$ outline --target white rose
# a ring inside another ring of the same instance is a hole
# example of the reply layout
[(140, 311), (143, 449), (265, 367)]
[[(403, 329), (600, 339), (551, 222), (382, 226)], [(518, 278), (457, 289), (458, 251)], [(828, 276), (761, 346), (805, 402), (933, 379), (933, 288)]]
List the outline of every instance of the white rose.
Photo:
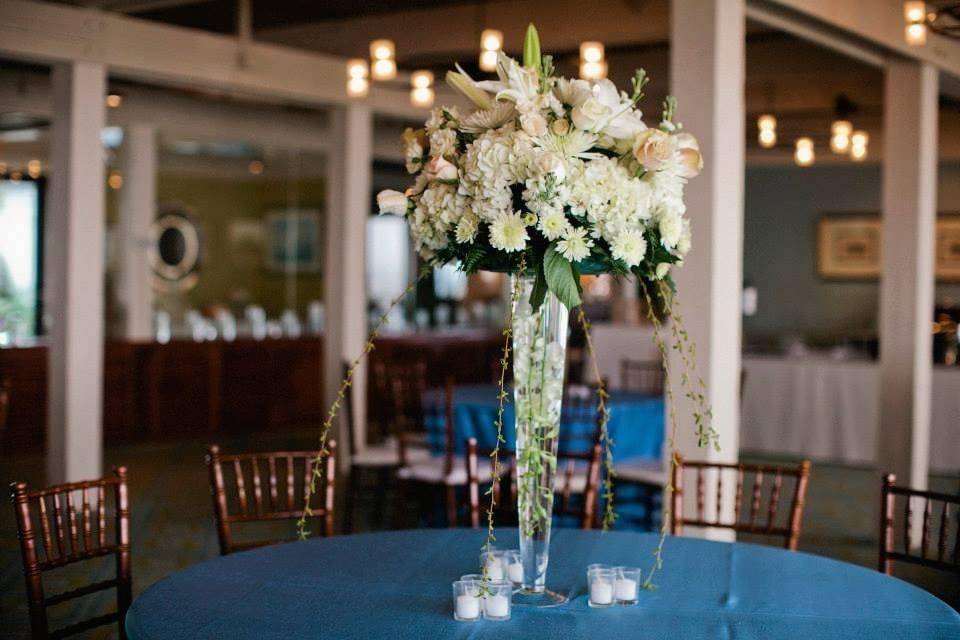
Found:
[(394, 190), (383, 190), (377, 196), (377, 202), (380, 214), (390, 214), (403, 216), (407, 213), (409, 200), (405, 194)]
[(632, 140), (640, 133), (648, 129), (643, 121), (641, 112), (637, 110), (632, 109), (612, 119), (604, 130), (604, 133), (617, 140)]
[(676, 141), (671, 135), (658, 129), (648, 129), (638, 134), (633, 144), (633, 154), (637, 161), (641, 163), (647, 171), (656, 171), (662, 168), (672, 159), (676, 146)]
[(582, 130), (592, 132), (596, 132), (602, 129), (606, 124), (613, 112), (612, 108), (605, 105), (595, 98), (591, 97), (583, 103), (572, 110), (571, 117), (575, 126)]
[(539, 112), (530, 112), (520, 115), (520, 121), (521, 129), (526, 133), (532, 137), (540, 137), (546, 134), (547, 130), (547, 123), (544, 117)]
[(686, 133), (681, 133), (676, 136), (677, 149), (680, 160), (680, 168), (679, 175), (684, 178), (692, 178), (697, 176), (703, 168), (703, 160), (697, 140), (693, 135)]
[(458, 177), (458, 171), (456, 166), (441, 156), (432, 158), (424, 167), (424, 173), (430, 181), (438, 180), (445, 181), (456, 180)]
[(566, 176), (566, 169), (562, 158), (556, 154), (551, 152), (545, 152), (537, 155), (532, 166), (539, 177), (545, 177), (550, 174), (553, 174), (557, 182), (562, 182)]

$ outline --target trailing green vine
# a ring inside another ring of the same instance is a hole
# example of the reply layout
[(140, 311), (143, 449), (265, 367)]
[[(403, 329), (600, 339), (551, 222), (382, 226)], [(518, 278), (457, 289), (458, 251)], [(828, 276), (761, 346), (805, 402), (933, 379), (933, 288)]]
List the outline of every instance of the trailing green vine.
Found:
[(584, 331), (587, 352), (592, 364), (594, 376), (597, 382), (597, 410), (600, 422), (600, 434), (604, 448), (604, 476), (603, 485), (605, 497), (604, 515), (602, 521), (602, 530), (607, 531), (613, 526), (617, 517), (614, 506), (614, 487), (615, 471), (613, 457), (614, 442), (609, 432), (608, 426), (610, 413), (607, 404), (609, 396), (600, 372), (591, 335), (591, 326), (582, 305), (578, 308), (577, 317)]
[(428, 268), (424, 268), (415, 280), (410, 281), (404, 291), (392, 300), (368, 336), (364, 349), (350, 364), (336, 394), (335, 398), (328, 411), (320, 430), (318, 454), (310, 461), (310, 480), (305, 489), (303, 512), (296, 524), (298, 540), (305, 540), (311, 533), (307, 528), (307, 519), (313, 516), (313, 510), (310, 504), (312, 497), (316, 493), (317, 483), (323, 478), (323, 462), (329, 454), (327, 444), (330, 431), (347, 393), (351, 386), (356, 369), (366, 356), (376, 348), (374, 342), (388, 322), (390, 313), (413, 291), (419, 281), (432, 271)]

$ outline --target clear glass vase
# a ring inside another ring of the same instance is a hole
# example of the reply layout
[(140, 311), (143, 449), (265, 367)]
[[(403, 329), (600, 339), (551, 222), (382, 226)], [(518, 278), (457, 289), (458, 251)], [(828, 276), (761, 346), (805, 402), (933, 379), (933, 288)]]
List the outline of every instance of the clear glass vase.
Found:
[(554, 606), (566, 602), (566, 597), (546, 589), (546, 575), (548, 564), (557, 452), (564, 384), (568, 327), (568, 310), (552, 293), (548, 293), (544, 302), (537, 310), (532, 309), (529, 301), (534, 282), (533, 276), (513, 276), (519, 279), (519, 298), (514, 309), (512, 326), (515, 408), (516, 412), (517, 484), (520, 548), (523, 571), (522, 589), (515, 595), (515, 604), (533, 606)]

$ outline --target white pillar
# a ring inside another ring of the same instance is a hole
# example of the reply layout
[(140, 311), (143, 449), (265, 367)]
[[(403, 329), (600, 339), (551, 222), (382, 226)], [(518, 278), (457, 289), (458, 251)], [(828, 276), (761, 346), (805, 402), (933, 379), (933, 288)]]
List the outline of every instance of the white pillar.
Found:
[[(373, 113), (367, 105), (355, 104), (331, 110), (331, 143), (328, 158), (328, 199), (326, 229), (325, 296), (326, 320), (324, 360), (325, 398), (328, 407), (342, 378), (342, 362), (352, 360), (364, 351), (368, 330), (365, 267), (366, 223), (372, 203)], [(355, 375), (351, 390), (358, 447), (366, 445), (367, 362), (365, 358)], [(337, 436), (342, 451), (348, 451), (350, 447), (345, 421), (340, 421)], [(344, 454), (341, 458), (345, 465), (349, 457)]]
[(102, 463), (102, 427), (105, 241), (104, 180), (104, 159), (100, 136), (105, 122), (104, 105), (106, 74), (104, 65), (84, 61), (54, 65), (52, 76), (53, 98), (53, 124), (51, 136), (51, 181), (48, 213), (45, 217), (44, 302), (49, 331), (47, 473), (49, 483), (99, 477)]
[[(691, 220), (693, 246), (682, 267), (673, 269), (683, 316), (690, 338), (696, 344), (697, 372), (704, 380), (713, 414), (712, 424), (719, 434), (719, 450), (698, 447), (691, 405), (679, 388), (681, 365), (676, 355), (670, 356), (678, 423), (678, 446), (684, 458), (728, 462), (737, 461), (739, 444), (739, 386), (741, 367), (741, 315), (744, 161), (745, 0), (672, 0), (671, 31), (671, 90), (678, 100), (678, 119), (699, 141), (704, 157), (704, 171), (687, 186), (687, 210)], [(732, 515), (732, 494), (723, 500)], [(726, 537), (724, 532), (711, 531), (711, 537)], [(688, 491), (687, 506), (695, 500)]]
[(122, 159), (124, 181), (119, 196), (119, 208), (118, 237), (121, 250), (118, 295), (125, 310), (124, 338), (131, 341), (149, 341), (153, 339), (152, 318), (153, 295), (150, 283), (151, 276), (148, 255), (150, 227), (155, 217), (157, 172), (157, 141), (154, 125), (132, 124), (125, 131)]
[(921, 489), (926, 488), (929, 462), (932, 359), (932, 340), (931, 327), (934, 305), (934, 254), (937, 176), (938, 71), (928, 64), (895, 60), (888, 63), (885, 85), (884, 122), (882, 274), (881, 280), (879, 332), (881, 383), (881, 415), (877, 454), (879, 471), (896, 473), (898, 483)]

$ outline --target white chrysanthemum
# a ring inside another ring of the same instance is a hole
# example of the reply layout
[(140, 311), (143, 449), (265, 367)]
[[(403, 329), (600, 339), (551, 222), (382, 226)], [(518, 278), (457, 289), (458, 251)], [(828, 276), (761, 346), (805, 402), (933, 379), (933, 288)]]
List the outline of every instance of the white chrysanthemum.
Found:
[(681, 237), (683, 230), (683, 221), (679, 216), (669, 215), (661, 218), (659, 222), (659, 228), (662, 245), (669, 249), (676, 247)]
[(587, 237), (587, 230), (584, 228), (574, 228), (570, 227), (564, 235), (562, 240), (557, 243), (557, 249), (562, 256), (571, 262), (579, 261), (589, 256), (590, 250), (594, 243), (593, 240)]
[(492, 108), (478, 110), (463, 118), (459, 125), (460, 130), (464, 132), (477, 134), (490, 130), (499, 128), (512, 121), (517, 115), (514, 104), (510, 102), (498, 102)]
[(544, 150), (566, 158), (598, 159), (603, 156), (588, 151), (596, 145), (598, 138), (596, 134), (576, 129), (570, 129), (564, 134), (559, 134), (551, 130), (545, 135), (535, 140), (535, 144)]
[(540, 213), (540, 218), (539, 229), (547, 240), (555, 240), (565, 234), (570, 229), (570, 223), (567, 221), (565, 213), (560, 209), (549, 209)]
[(479, 222), (478, 218), (471, 213), (466, 213), (460, 219), (456, 227), (455, 238), (458, 243), (465, 244), (473, 242), (476, 238), (478, 232)]
[(520, 215), (511, 213), (498, 215), (490, 225), (490, 243), (493, 248), (509, 252), (513, 252), (523, 250), (529, 237), (523, 219)]
[(630, 229), (622, 232), (611, 244), (612, 256), (625, 262), (628, 267), (633, 267), (642, 263), (646, 253), (647, 248), (647, 244), (642, 232), (636, 229)]

